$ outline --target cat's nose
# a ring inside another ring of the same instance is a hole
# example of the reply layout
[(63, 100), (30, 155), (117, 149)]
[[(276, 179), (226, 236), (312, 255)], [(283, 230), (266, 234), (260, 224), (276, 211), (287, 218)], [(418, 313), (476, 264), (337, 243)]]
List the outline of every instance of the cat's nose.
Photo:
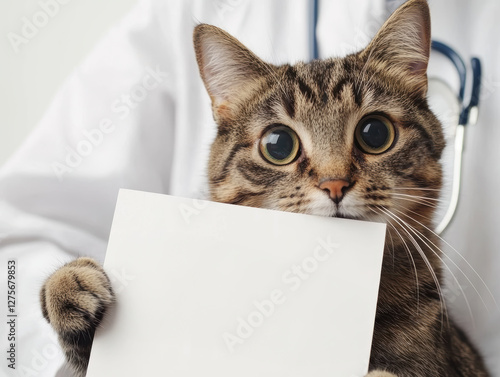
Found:
[(339, 204), (347, 190), (351, 185), (348, 181), (340, 179), (333, 179), (331, 180), (327, 180), (323, 182), (319, 186), (319, 188), (329, 193), (330, 198), (337, 204)]

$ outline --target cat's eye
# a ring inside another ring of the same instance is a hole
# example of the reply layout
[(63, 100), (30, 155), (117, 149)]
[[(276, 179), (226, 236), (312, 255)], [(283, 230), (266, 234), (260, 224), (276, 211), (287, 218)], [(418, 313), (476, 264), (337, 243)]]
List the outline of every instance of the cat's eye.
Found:
[(299, 154), (300, 144), (297, 134), (287, 126), (283, 125), (274, 125), (265, 132), (260, 141), (260, 151), (263, 157), (272, 164), (279, 165), (285, 165), (294, 161)]
[(358, 147), (364, 152), (370, 154), (380, 154), (388, 150), (393, 144), (395, 137), (395, 132), (394, 125), (385, 117), (378, 115), (369, 115), (361, 120), (356, 127), (355, 137)]

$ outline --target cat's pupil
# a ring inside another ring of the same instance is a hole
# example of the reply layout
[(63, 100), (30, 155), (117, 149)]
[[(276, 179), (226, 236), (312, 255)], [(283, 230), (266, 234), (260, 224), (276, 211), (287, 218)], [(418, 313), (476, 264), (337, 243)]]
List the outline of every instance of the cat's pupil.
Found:
[(389, 130), (387, 126), (384, 122), (379, 119), (375, 118), (372, 118), (365, 120), (361, 127), (360, 133), (363, 140), (369, 147), (377, 149), (385, 145), (389, 137)]
[(265, 160), (275, 165), (285, 165), (293, 162), (300, 152), (300, 143), (297, 135), (293, 130), (286, 126), (277, 124), (272, 126), (263, 136), (260, 143), (260, 151)]
[(272, 157), (278, 160), (282, 160), (287, 158), (291, 153), (293, 149), (294, 145), (294, 141), (289, 133), (284, 130), (276, 130), (268, 136), (267, 144), (266, 146), (269, 153)]

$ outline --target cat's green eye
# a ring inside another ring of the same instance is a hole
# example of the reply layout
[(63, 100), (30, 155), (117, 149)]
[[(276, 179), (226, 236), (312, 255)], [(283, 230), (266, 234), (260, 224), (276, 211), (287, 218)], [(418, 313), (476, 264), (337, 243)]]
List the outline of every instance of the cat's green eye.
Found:
[(355, 137), (358, 147), (364, 152), (370, 154), (380, 154), (388, 150), (393, 144), (395, 137), (395, 129), (393, 124), (385, 117), (378, 115), (371, 115), (362, 119), (358, 124), (355, 131)]
[(266, 160), (275, 165), (285, 165), (294, 161), (299, 154), (300, 144), (298, 137), (295, 132), (285, 125), (277, 125), (270, 128), (262, 137), (260, 141), (260, 151), (262, 155)]

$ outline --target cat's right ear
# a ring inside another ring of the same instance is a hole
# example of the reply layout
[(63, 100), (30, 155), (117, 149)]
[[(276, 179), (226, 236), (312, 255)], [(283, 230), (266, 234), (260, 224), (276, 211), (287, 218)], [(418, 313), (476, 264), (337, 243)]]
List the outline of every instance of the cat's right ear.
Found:
[(200, 24), (194, 28), (193, 38), (196, 56), (201, 76), (212, 101), (213, 110), (215, 118), (231, 118), (238, 106), (261, 84), (266, 71), (270, 69), (269, 65), (260, 59), (236, 39), (226, 32), (214, 26), (206, 24)]
[(412, 91), (425, 97), (427, 90), (427, 69), (431, 45), (431, 27), (429, 7), (426, 0), (408, 0), (392, 14), (360, 56), (364, 59), (380, 69), (400, 77), (400, 82), (405, 83)]

